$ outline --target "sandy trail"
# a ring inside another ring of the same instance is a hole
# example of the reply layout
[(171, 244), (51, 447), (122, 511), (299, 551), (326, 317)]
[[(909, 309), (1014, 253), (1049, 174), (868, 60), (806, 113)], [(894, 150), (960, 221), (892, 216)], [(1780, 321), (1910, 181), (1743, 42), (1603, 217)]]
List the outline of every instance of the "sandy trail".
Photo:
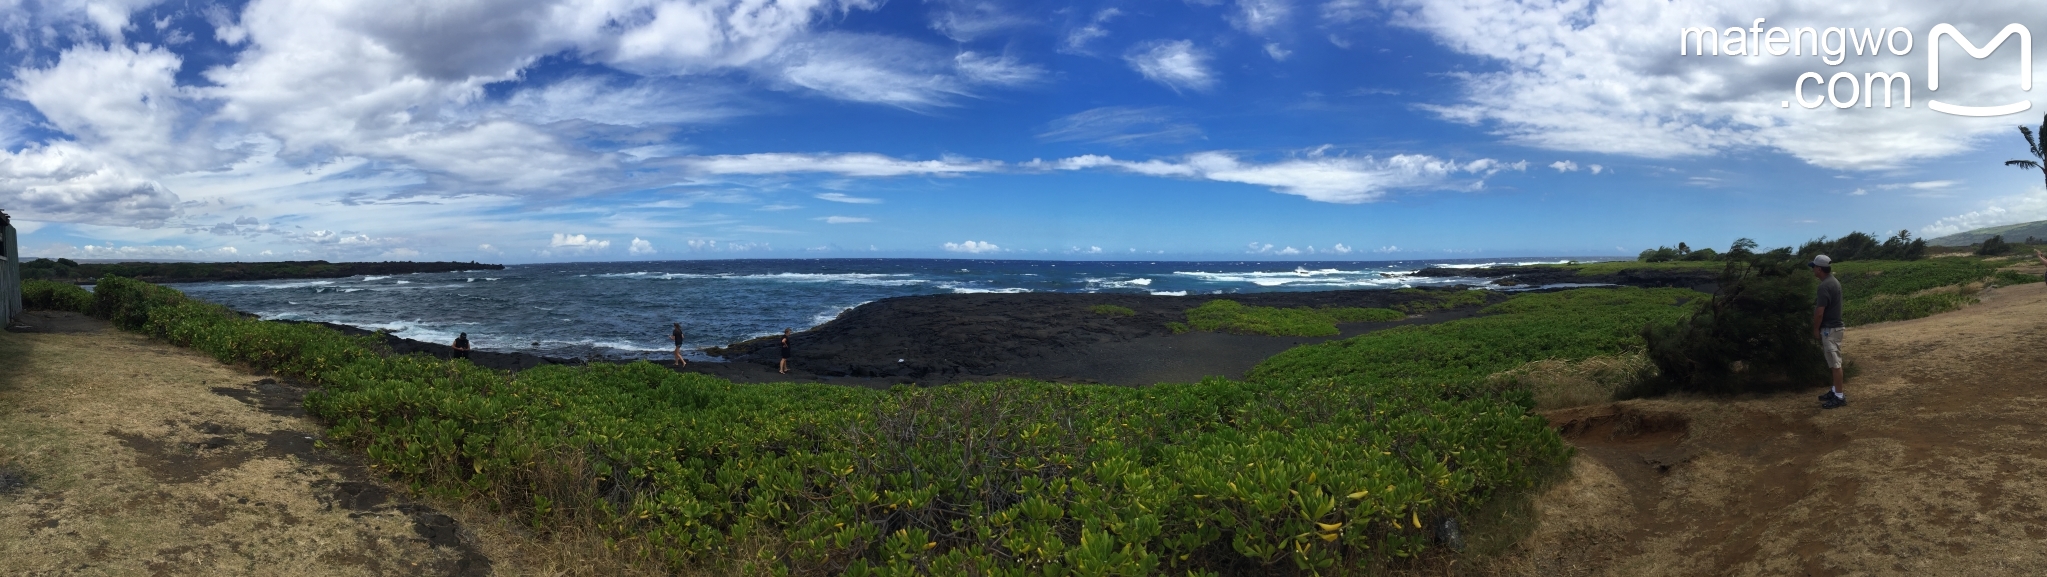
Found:
[(1498, 567), (1509, 573), (1548, 575), (1910, 575), (2038, 574), (2047, 560), (2047, 413), (2047, 284), (2030, 284), (1987, 291), (1979, 305), (1932, 317), (1849, 329), (1844, 353), (1862, 372), (1848, 383), (1849, 407), (1826, 412), (1816, 406), (1821, 383), (1801, 392), (1738, 399), (1668, 398), (1562, 410), (1549, 415), (1581, 451), (1571, 464), (1571, 477), (1536, 498), (1537, 530)]
[(305, 390), (215, 362), (209, 357), (113, 329), (104, 322), (68, 313), (28, 313), (23, 320), (43, 333), (0, 333), (0, 575), (111, 575), (484, 575), (493, 571), (492, 561), (456, 519), (400, 496), (348, 457), (314, 447), (319, 428), (298, 405)]

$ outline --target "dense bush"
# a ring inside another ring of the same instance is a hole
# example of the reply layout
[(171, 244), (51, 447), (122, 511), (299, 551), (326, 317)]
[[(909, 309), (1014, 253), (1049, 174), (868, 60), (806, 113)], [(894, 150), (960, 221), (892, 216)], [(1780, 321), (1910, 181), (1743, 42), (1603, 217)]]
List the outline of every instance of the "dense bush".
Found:
[(2014, 251), (2013, 245), (2003, 240), (2001, 235), (1996, 235), (1982, 242), (1978, 248), (1973, 253), (1980, 256), (1998, 256), (2008, 254)]
[[(1562, 304), (1584, 314), (1606, 303), (1651, 317), (1678, 309), (1676, 291), (1579, 291), (1518, 297), (1468, 324), (1521, 329), (1445, 333), (1486, 342), (1476, 360), (1443, 355), (1401, 360), (1418, 378), (1381, 374), (1363, 378), (1305, 378), (1310, 372), (1273, 368), (1261, 379), (1131, 388), (1018, 381), (876, 391), (814, 384), (736, 385), (716, 378), (681, 374), (649, 363), (538, 368), (514, 375), (428, 357), (381, 355), (369, 337), (347, 337), (323, 327), (260, 322), (143, 282), (102, 279), (95, 309), (127, 326), (215, 355), (319, 383), (306, 407), (332, 424), (331, 440), (366, 452), (375, 466), (424, 491), (483, 501), (543, 532), (567, 522), (601, 530), (628, 546), (678, 566), (730, 554), (760, 536), (778, 544), (779, 571), (804, 574), (1196, 574), (1355, 570), (1424, 551), (1441, 520), (1468, 514), (1501, 491), (1522, 491), (1569, 453), (1558, 437), (1517, 398), (1444, 381), (1562, 351), (1605, 351), (1624, 346), (1625, 331), (1608, 330), (1585, 340), (1504, 320)], [(1403, 347), (1422, 348), (1412, 337), (1393, 339)]]
[(1228, 299), (1216, 299), (1186, 311), (1189, 325), (1196, 330), (1279, 336), (1332, 336), (1340, 334), (1337, 323), (1374, 322), (1388, 322), (1406, 318), (1401, 312), (1384, 308), (1330, 307), (1319, 308), (1303, 307), (1286, 308), (1246, 306)]
[(1752, 256), (1739, 244), (1729, 252), (1734, 259), (1727, 263), (1718, 281), (1719, 290), (1689, 317), (1679, 322), (1649, 326), (1642, 331), (1648, 354), (1660, 373), (1643, 392), (1685, 390), (1723, 393), (1760, 391), (1814, 383), (1828, 373), (1812, 335), (1811, 321), (1817, 282), (1805, 266), (1780, 252)]
[(93, 294), (73, 284), (39, 280), (23, 280), (21, 286), (24, 308), (35, 310), (48, 310), (90, 313), (92, 309)]

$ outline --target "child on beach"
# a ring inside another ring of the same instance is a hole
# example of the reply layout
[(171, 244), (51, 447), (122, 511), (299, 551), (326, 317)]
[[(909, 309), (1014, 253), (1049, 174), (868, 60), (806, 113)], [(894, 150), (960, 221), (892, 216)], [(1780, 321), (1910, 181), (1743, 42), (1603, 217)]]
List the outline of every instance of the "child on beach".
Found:
[(788, 374), (788, 364), (791, 353), (791, 345), (790, 338), (791, 330), (786, 327), (783, 335), (779, 342), (780, 354), (780, 359), (779, 372), (782, 374)]
[(674, 344), (673, 354), (677, 367), (687, 366), (687, 362), (680, 353), (684, 338), (684, 334), (679, 322), (673, 324), (673, 328), (671, 338)]

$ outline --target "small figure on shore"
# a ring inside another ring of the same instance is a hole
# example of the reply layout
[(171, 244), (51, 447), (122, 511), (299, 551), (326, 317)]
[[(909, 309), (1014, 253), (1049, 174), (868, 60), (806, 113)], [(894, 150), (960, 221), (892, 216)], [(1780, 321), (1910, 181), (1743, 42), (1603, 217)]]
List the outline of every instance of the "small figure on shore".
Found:
[(673, 356), (678, 367), (687, 366), (687, 362), (683, 357), (680, 352), (684, 338), (684, 334), (680, 323), (674, 323), (671, 338), (674, 344)]
[(1845, 326), (1841, 316), (1843, 299), (1841, 286), (1837, 278), (1831, 276), (1831, 259), (1825, 255), (1819, 255), (1808, 265), (1820, 281), (1817, 291), (1813, 316), (1813, 335), (1820, 341), (1822, 352), (1832, 376), (1831, 389), (1820, 396), (1822, 409), (1835, 409), (1846, 405), (1843, 366), (1840, 350), (1844, 338)]
[(471, 346), (465, 332), (459, 334), (452, 344), (453, 351), (451, 359), (467, 359), (471, 350)]
[(788, 374), (789, 370), (788, 365), (791, 354), (791, 343), (790, 338), (791, 330), (786, 328), (779, 342), (780, 356), (780, 361), (779, 372), (782, 374)]

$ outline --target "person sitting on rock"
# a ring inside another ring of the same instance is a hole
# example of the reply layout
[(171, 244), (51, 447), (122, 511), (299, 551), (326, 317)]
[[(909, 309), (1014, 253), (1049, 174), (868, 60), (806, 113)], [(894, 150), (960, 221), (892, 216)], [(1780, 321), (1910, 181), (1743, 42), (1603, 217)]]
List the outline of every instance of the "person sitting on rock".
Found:
[(453, 353), (450, 359), (467, 359), (471, 350), (471, 346), (465, 332), (459, 334), (452, 344)]

